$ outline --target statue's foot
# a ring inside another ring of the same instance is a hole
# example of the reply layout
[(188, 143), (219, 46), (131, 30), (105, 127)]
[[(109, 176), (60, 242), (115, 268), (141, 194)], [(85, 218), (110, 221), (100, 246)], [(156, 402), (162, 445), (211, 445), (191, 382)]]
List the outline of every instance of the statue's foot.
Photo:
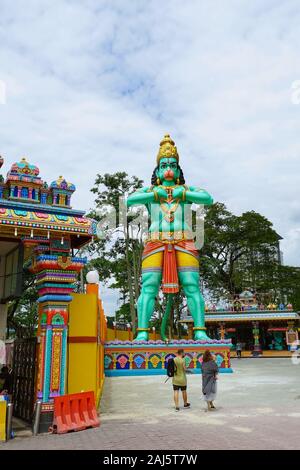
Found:
[(142, 331), (138, 332), (137, 337), (133, 340), (136, 341), (148, 341), (148, 332), (146, 331)]
[(207, 335), (205, 331), (206, 330), (195, 330), (194, 335), (194, 340), (210, 340), (210, 339)]

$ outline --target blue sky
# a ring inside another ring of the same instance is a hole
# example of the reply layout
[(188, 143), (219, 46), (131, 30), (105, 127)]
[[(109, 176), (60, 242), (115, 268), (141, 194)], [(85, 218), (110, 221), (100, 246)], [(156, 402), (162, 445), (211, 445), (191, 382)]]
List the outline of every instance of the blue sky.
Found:
[(229, 210), (239, 213), (253, 209), (267, 216), (284, 239), (282, 246), (285, 263), (300, 265), (300, 210), (299, 197), (300, 175), (300, 104), (292, 103), (292, 83), (300, 78), (300, 5), (298, 1), (261, 1), (141, 0), (87, 0), (83, 1), (65, 0), (2, 0), (0, 15), (0, 80), (6, 86), (6, 104), (0, 104), (0, 153), (5, 159), (4, 172), (23, 155), (40, 167), (42, 177), (49, 182), (61, 174), (78, 187), (73, 199), (74, 207), (90, 209), (93, 199), (90, 191), (97, 173), (122, 170), (148, 180), (151, 176), (160, 139), (166, 131), (171, 134), (177, 145), (187, 182), (205, 187), (217, 201), (225, 202)]

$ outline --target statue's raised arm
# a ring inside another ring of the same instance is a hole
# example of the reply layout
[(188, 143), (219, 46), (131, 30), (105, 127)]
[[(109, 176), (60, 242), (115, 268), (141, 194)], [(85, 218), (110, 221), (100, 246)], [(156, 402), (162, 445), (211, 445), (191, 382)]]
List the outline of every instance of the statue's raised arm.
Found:
[(186, 193), (186, 200), (189, 202), (197, 204), (209, 205), (213, 204), (213, 199), (211, 195), (205, 190), (200, 188), (192, 187), (188, 187)]
[(146, 205), (152, 202), (154, 202), (154, 192), (149, 188), (141, 188), (133, 193), (128, 197), (126, 202), (128, 207), (135, 205)]

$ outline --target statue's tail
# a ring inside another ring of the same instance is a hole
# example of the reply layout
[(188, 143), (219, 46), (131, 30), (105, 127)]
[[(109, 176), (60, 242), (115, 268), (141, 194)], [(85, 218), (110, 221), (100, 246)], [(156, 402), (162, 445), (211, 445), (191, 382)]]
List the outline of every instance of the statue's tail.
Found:
[(167, 323), (171, 312), (173, 298), (174, 296), (174, 294), (169, 293), (171, 294), (167, 294), (167, 302), (165, 311), (162, 318), (161, 325), (161, 331), (160, 329), (161, 335), (161, 339), (164, 341), (168, 340), (167, 339), (165, 333)]

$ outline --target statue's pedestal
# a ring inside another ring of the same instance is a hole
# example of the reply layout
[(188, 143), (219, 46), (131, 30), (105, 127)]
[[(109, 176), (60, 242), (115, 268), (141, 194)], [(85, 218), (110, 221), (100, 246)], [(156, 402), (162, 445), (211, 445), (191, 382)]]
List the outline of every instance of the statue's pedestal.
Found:
[(181, 340), (173, 340), (167, 344), (161, 341), (141, 341), (137, 342), (123, 341), (110, 341), (105, 343), (105, 356), (104, 360), (105, 370), (105, 375), (109, 377), (118, 376), (157, 375), (162, 375), (166, 374), (166, 365), (169, 358), (175, 356), (178, 349), (184, 349), (186, 359), (189, 369), (193, 369), (195, 373), (201, 373), (201, 364), (204, 351), (208, 349), (214, 354), (221, 373), (233, 373), (230, 362), (230, 350), (232, 346), (231, 340), (217, 340), (203, 341)]

